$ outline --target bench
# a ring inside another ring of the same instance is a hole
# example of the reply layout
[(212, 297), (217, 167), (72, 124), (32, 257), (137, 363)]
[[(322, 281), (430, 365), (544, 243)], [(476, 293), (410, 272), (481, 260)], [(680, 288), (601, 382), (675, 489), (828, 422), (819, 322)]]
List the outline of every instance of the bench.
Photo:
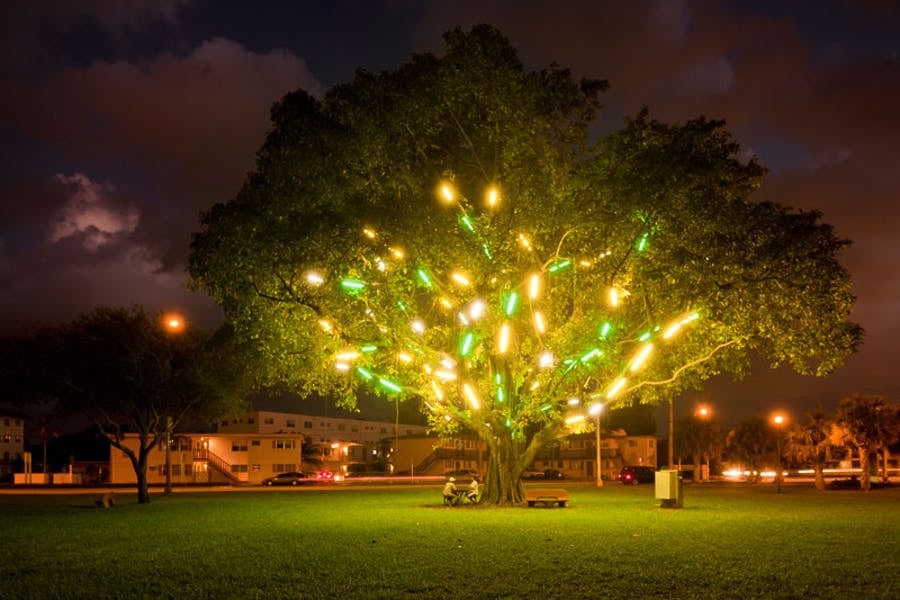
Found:
[(555, 504), (564, 508), (569, 500), (569, 493), (563, 489), (531, 489), (526, 491), (525, 499), (529, 507), (534, 507), (538, 503), (543, 504), (546, 508)]

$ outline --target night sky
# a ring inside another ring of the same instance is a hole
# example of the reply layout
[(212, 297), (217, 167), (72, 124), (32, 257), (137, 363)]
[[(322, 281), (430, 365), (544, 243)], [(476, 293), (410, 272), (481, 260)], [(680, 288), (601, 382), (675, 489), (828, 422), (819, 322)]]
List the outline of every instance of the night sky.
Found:
[(255, 2), (155, 0), (64, 0), (4, 3), (1, 9), (0, 97), (0, 333), (16, 332), (27, 325), (65, 321), (98, 305), (144, 305), (149, 312), (177, 308), (202, 328), (216, 327), (222, 315), (206, 296), (187, 291), (185, 267), (191, 231), (197, 230), (199, 212), (236, 194), (268, 129), (268, 108), (284, 94), (300, 87), (316, 95), (351, 78), (357, 67), (372, 71), (396, 68), (414, 52), (440, 51), (442, 31), (489, 22), (507, 35), (528, 67), (538, 69), (556, 61), (579, 75), (610, 80), (597, 132), (610, 131), (646, 104), (655, 118), (676, 123), (700, 115), (724, 119), (740, 143), (772, 171), (756, 198), (821, 212), (841, 237), (854, 241), (843, 257), (859, 301), (852, 317), (866, 329), (865, 345), (842, 369), (822, 380), (759, 367), (752, 377), (738, 384), (722, 378), (677, 403), (678, 413), (687, 413), (697, 400), (713, 403), (726, 424), (779, 407), (800, 415), (821, 405), (828, 411), (850, 392), (877, 393), (899, 400), (900, 367), (895, 366), (900, 328), (900, 217), (900, 2), (869, 0), (798, 2), (652, 2), (486, 1), (420, 2), (415, 0)]

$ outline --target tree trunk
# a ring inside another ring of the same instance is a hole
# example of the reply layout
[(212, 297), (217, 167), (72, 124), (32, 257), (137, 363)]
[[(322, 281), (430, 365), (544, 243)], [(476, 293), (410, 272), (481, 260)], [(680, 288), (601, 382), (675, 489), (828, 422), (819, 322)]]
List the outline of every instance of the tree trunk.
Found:
[(519, 455), (515, 450), (511, 439), (494, 437), (489, 443), (491, 450), (488, 465), (488, 471), (482, 503), (493, 504), (501, 506), (520, 505), (524, 503), (524, 486), (521, 480), (524, 465), (520, 464)]
[(889, 481), (888, 468), (890, 452), (888, 446), (886, 445), (882, 447), (882, 462), (881, 483), (888, 483)]
[(870, 475), (869, 471), (870, 467), (869, 462), (869, 448), (860, 448), (859, 451), (860, 467), (861, 471), (860, 480), (860, 489), (866, 492), (870, 491), (871, 487)]
[(693, 469), (692, 480), (695, 484), (701, 482), (702, 478), (702, 455), (698, 454), (693, 454)]
[(137, 484), (137, 496), (139, 504), (150, 503), (150, 497), (148, 485), (147, 466), (146, 454), (141, 452), (139, 458), (131, 457), (133, 467), (135, 471)]
[(826, 489), (826, 485), (824, 477), (823, 463), (817, 460), (814, 465), (814, 474), (815, 488), (820, 491), (824, 491)]

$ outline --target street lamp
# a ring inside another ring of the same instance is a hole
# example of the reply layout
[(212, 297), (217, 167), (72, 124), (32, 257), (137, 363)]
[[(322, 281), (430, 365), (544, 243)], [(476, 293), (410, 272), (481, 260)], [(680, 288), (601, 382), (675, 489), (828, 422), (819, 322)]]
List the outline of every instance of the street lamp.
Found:
[[(705, 431), (700, 439), (706, 441), (706, 473), (704, 477), (701, 472), (701, 480), (709, 480), (711, 475), (710, 466), (710, 447), (712, 443), (711, 434), (705, 426)], [(708, 425), (708, 421), (712, 416), (712, 408), (705, 404), (702, 404), (697, 406), (694, 413), (696, 417)]]
[(602, 477), (601, 446), (600, 417), (603, 407), (603, 403), (595, 403), (590, 406), (588, 413), (595, 417), (595, 435), (596, 457), (596, 487), (603, 487)]
[(783, 476), (782, 455), (781, 446), (782, 430), (787, 421), (787, 417), (782, 413), (774, 413), (771, 418), (771, 422), (776, 429), (776, 442), (777, 464), (777, 470), (775, 475), (776, 487), (776, 493), (781, 493), (781, 484)]
[[(165, 449), (165, 495), (172, 495), (171, 465), (171, 448), (173, 428), (173, 421), (171, 415), (167, 415), (165, 428), (166, 432)], [(161, 319), (164, 330), (171, 335), (179, 335), (185, 331), (186, 323), (182, 315), (176, 312), (169, 312), (162, 315)]]

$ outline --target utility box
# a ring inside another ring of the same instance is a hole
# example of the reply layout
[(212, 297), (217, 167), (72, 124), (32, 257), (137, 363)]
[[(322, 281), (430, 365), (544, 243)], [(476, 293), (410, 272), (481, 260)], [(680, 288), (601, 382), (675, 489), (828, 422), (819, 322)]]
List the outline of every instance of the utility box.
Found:
[(660, 507), (665, 508), (679, 508), (683, 507), (683, 483), (679, 471), (671, 469), (658, 470), (655, 474), (655, 497), (661, 501)]

